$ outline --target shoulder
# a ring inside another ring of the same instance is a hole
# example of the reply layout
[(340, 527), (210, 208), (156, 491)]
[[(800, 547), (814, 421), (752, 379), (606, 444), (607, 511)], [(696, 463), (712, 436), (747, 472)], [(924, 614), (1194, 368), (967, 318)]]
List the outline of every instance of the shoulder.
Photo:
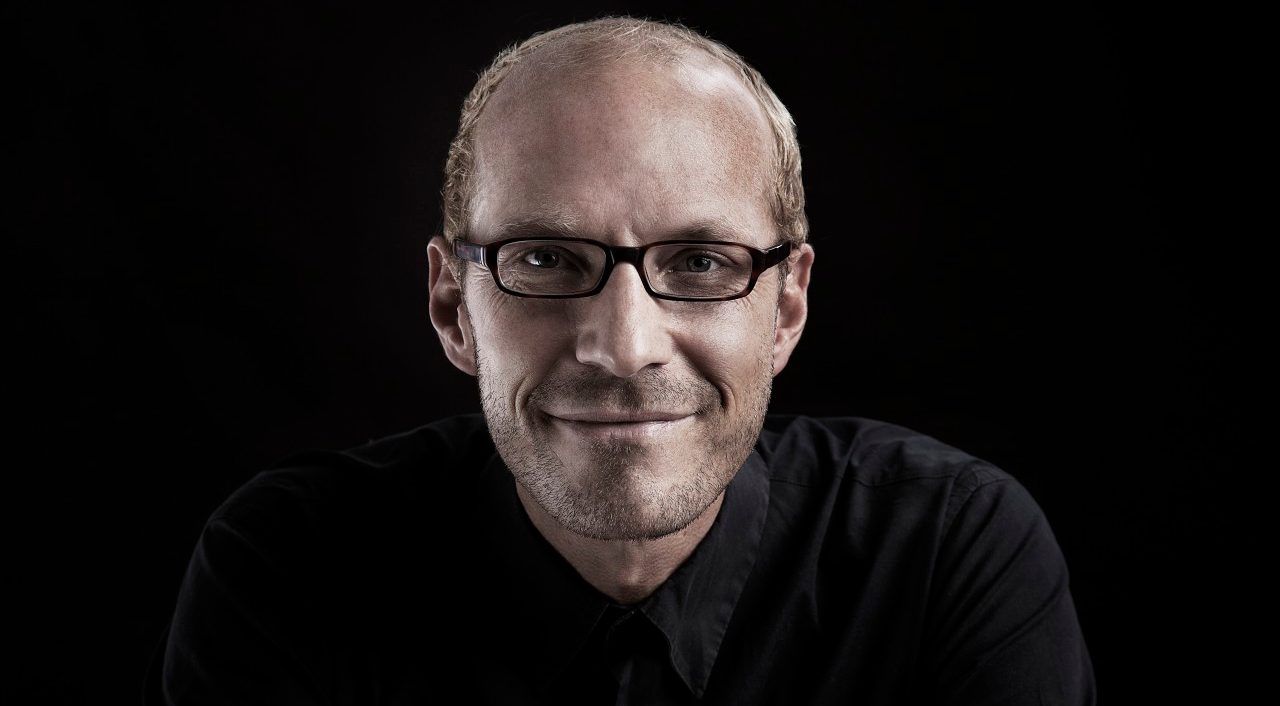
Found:
[(384, 525), (398, 515), (419, 514), (414, 509), (434, 496), (457, 493), (478, 476), (477, 472), (495, 452), (482, 416), (461, 414), (345, 449), (305, 449), (275, 461), (235, 491), (211, 516), (209, 526), (222, 526), (250, 540), (273, 538), (272, 542), (290, 544), (314, 539), (316, 535), (349, 533), (362, 527)]
[(895, 536), (930, 537), (935, 545), (960, 521), (981, 522), (984, 515), (1006, 522), (1031, 523), (1041, 520), (1041, 511), (1024, 487), (1013, 476), (992, 463), (918, 431), (884, 421), (858, 417), (818, 418), (803, 416), (769, 416), (756, 448), (768, 467), (773, 496), (784, 506), (826, 525), (823, 531), (849, 535), (850, 541), (861, 542)]
[(826, 486), (834, 482), (876, 486), (922, 480), (962, 480), (967, 486), (1011, 479), (1008, 474), (988, 462), (918, 431), (884, 421), (860, 417), (811, 417), (800, 415), (770, 415), (760, 436), (756, 451), (768, 462), (772, 480), (803, 486)]
[[(1091, 668), (1070, 595), (1066, 562), (1043, 513), (1028, 491), (1007, 471), (927, 435), (901, 426), (864, 418), (812, 418), (770, 417), (757, 447), (770, 472), (771, 550), (762, 554), (770, 586), (793, 585), (816, 640), (853, 649), (853, 654), (836, 650), (832, 673), (843, 679), (850, 663), (879, 666), (886, 662), (918, 665), (919, 673), (903, 671), (905, 689), (922, 689), (941, 702), (980, 692), (992, 694), (994, 700), (1021, 703), (1038, 693), (1054, 703), (1084, 703), (1092, 690)], [(875, 654), (863, 654), (863, 645), (874, 645)]]

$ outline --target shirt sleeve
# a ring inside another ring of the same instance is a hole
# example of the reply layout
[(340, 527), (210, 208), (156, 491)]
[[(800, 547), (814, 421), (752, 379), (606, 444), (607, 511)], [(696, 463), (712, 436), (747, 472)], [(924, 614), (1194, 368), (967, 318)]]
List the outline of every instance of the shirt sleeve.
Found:
[(1008, 476), (975, 475), (956, 485), (936, 564), (935, 596), (927, 626), (931, 633), (926, 661), (934, 679), (935, 703), (950, 705), (1092, 705), (1097, 701), (1092, 666), (1069, 589), (1067, 564), (1043, 513), (1024, 487)]

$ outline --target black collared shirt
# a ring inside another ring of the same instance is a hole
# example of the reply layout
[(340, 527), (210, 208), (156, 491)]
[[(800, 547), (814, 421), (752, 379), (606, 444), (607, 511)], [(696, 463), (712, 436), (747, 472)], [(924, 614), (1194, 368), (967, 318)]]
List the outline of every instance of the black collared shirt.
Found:
[(162, 668), (154, 670), (152, 699), (175, 704), (867, 704), (1093, 704), (1092, 667), (1072, 603), (1064, 560), (1040, 508), (1012, 477), (985, 462), (903, 427), (870, 420), (770, 416), (752, 454), (731, 483), (717, 519), (689, 559), (651, 596), (635, 606), (617, 606), (582, 579), (531, 524), (479, 415), (451, 418), (343, 452), (311, 451), (291, 457), (239, 489), (209, 520), (192, 559), (174, 614)]

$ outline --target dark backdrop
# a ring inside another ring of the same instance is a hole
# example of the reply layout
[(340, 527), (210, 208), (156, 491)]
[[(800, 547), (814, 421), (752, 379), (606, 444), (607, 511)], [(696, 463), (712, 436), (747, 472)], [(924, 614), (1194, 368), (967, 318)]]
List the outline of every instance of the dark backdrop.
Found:
[(798, 121), (816, 260), (806, 337), (775, 386), (774, 411), (877, 417), (917, 428), (995, 462), (1023, 480), (1047, 512), (1072, 568), (1072, 586), (1105, 704), (1161, 703), (1221, 689), (1219, 629), (1202, 604), (1217, 595), (1219, 497), (1238, 431), (1216, 376), (1234, 340), (1222, 307), (1220, 255), (1186, 245), (1208, 211), (1194, 182), (1206, 149), (1194, 138), (1200, 108), (1215, 90), (1195, 48), (1199, 19), (1129, 6), (1008, 2), (937, 9), (916, 2), (817, 10), (677, 3), (606, 3), (546, 10), (464, 3), (452, 9), (372, 9), (356, 2), (204, 6), (177, 3), (21, 8), (11, 28), (20, 49), (9, 109), (20, 121), (10, 154), (16, 320), (6, 395), (20, 420), (4, 495), (9, 585), (17, 587), (21, 653), (6, 689), (38, 688), (46, 702), (133, 701), (204, 519), (228, 493), (266, 464), (302, 446), (345, 447), (479, 406), (474, 381), (449, 367), (426, 313), (426, 242), (438, 222), (440, 174), (462, 96), (495, 51), (535, 31), (613, 11), (682, 20), (737, 49), (766, 76)]

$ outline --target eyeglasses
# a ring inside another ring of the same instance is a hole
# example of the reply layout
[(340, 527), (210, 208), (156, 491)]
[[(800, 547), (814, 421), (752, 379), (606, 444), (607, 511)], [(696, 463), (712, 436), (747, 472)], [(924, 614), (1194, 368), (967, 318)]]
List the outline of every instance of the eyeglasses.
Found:
[(538, 298), (570, 298), (591, 296), (603, 290), (616, 264), (631, 263), (639, 273), (646, 290), (654, 298), (682, 301), (727, 301), (750, 294), (760, 274), (785, 260), (793, 248), (789, 240), (764, 251), (738, 243), (701, 240), (677, 240), (657, 242), (638, 247), (611, 246), (594, 240), (571, 238), (517, 238), (481, 245), (462, 240), (454, 240), (453, 253), (460, 259), (482, 265), (490, 271), (499, 289), (511, 295)]

